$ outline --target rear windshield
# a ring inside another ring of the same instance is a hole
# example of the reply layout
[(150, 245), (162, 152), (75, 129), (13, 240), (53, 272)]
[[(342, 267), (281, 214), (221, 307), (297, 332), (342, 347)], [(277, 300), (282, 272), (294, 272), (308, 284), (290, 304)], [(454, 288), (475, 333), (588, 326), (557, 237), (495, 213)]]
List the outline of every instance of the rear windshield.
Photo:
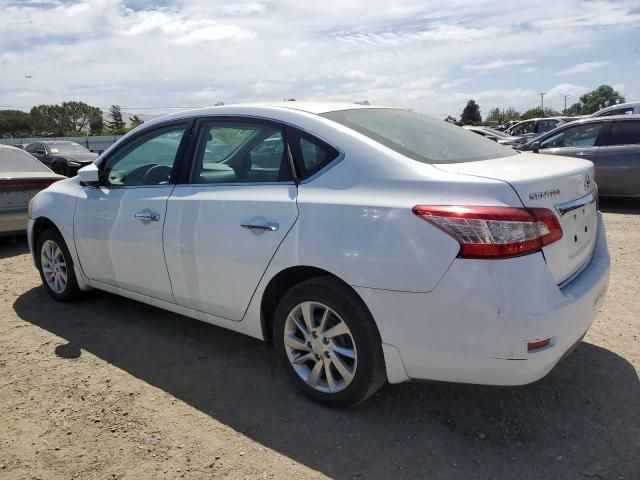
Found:
[(4, 148), (0, 147), (0, 172), (49, 172), (49, 169), (36, 159), (29, 154), (22, 150), (17, 148)]
[(375, 109), (371, 108), (335, 111), (322, 114), (322, 116), (348, 127), (408, 157), (421, 162), (435, 164), (460, 163), (505, 157), (517, 154), (515, 150), (500, 145), (477, 134), (447, 122), (409, 111), (396, 109)]

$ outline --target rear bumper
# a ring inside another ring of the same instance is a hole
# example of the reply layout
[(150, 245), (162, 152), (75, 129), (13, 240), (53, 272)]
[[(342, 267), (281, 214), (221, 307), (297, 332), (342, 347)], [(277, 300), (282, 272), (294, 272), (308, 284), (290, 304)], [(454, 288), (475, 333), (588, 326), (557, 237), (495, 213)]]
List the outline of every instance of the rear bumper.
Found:
[[(603, 221), (598, 215), (598, 237), (593, 256), (585, 269), (569, 284), (561, 288), (555, 283), (541, 253), (497, 261), (456, 259), (437, 287), (429, 293), (394, 292), (363, 288), (356, 288), (369, 307), (381, 333), (391, 383), (411, 379), (422, 379), (496, 385), (516, 385), (530, 383), (546, 375), (581, 338), (589, 328), (602, 304), (609, 280), (610, 263)], [(546, 338), (551, 338), (550, 346), (531, 352), (527, 352), (527, 343)]]
[(28, 213), (26, 208), (24, 209), (19, 209), (0, 212), (0, 236), (24, 233), (27, 229)]

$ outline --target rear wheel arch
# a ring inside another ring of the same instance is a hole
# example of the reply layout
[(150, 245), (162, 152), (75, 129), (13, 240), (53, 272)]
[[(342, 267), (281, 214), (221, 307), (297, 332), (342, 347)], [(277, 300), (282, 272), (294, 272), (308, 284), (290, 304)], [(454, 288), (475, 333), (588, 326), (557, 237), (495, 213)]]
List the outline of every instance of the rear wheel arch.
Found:
[[(338, 286), (351, 294), (356, 299), (360, 302), (373, 318), (368, 307), (358, 293), (351, 286), (334, 274), (318, 267), (300, 265), (287, 268), (276, 274), (269, 282), (262, 295), (260, 313), (262, 333), (265, 341), (271, 341), (272, 337), (274, 317), (278, 304), (287, 291), (296, 285), (315, 278), (323, 277), (334, 281)], [(374, 324), (377, 331), (378, 329), (374, 318)]]

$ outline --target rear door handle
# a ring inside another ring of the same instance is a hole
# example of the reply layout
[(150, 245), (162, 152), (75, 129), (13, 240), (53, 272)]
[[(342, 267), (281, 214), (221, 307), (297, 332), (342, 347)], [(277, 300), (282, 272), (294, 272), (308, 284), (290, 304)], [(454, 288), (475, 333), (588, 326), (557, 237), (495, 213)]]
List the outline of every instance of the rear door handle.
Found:
[(246, 229), (255, 230), (273, 231), (277, 231), (279, 227), (279, 224), (274, 222), (249, 222), (241, 224), (242, 227)]
[(142, 221), (159, 221), (160, 217), (160, 214), (146, 210), (142, 211), (134, 214), (134, 218), (135, 218)]

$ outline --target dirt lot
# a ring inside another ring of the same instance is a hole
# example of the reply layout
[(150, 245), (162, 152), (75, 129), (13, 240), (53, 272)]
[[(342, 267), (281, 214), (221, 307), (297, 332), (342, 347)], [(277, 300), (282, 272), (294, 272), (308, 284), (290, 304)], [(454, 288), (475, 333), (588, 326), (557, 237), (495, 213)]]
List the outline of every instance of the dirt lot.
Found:
[(640, 203), (608, 202), (604, 204), (613, 266), (610, 290), (602, 312), (583, 343), (544, 380), (526, 387), (502, 388), (422, 383), (387, 386), (366, 404), (345, 412), (314, 406), (294, 391), (277, 367), (272, 350), (257, 341), (224, 330), (105, 293), (93, 292), (74, 304), (56, 304), (44, 293), (23, 241), (0, 240), (0, 479), (96, 478), (319, 478), (540, 479), (603, 478), (636, 480), (640, 478)]

